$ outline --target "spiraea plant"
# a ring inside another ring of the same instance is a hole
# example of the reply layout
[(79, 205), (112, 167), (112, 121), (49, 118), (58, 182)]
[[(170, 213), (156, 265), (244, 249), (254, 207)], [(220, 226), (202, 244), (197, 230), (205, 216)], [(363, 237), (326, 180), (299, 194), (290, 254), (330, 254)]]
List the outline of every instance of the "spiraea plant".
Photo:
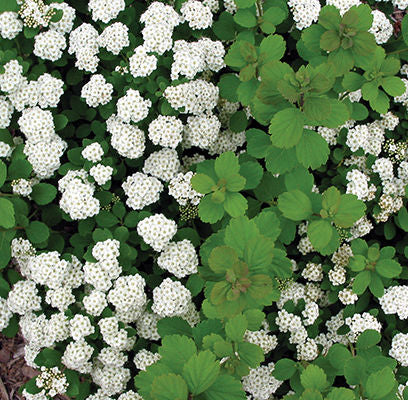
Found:
[(5, 337), (24, 336), (24, 361), (39, 374), (21, 386), (20, 393), (26, 400), (47, 400), (59, 395), (74, 400), (403, 400), (408, 398), (408, 260), (408, 133), (408, 1), (310, 0), (0, 0), (0, 330)]

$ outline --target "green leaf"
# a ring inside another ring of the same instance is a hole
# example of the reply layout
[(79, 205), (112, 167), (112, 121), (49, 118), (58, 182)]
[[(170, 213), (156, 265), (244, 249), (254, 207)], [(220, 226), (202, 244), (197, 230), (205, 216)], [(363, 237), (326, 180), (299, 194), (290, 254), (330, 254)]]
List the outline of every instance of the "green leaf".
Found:
[(96, 222), (100, 227), (105, 228), (110, 228), (116, 225), (119, 221), (117, 217), (111, 212), (105, 210), (101, 210), (96, 216), (95, 218)]
[(230, 375), (224, 374), (218, 376), (216, 380), (211, 387), (206, 390), (203, 394), (203, 399), (206, 400), (246, 400), (247, 398), (245, 392), (243, 391), (241, 382), (237, 379)]
[(239, 314), (234, 317), (228, 320), (225, 326), (225, 331), (227, 336), (231, 341), (236, 342), (242, 342), (243, 338), (244, 335), (248, 325), (248, 323), (246, 319), (242, 314)]
[(278, 238), (281, 231), (280, 225), (280, 221), (275, 212), (271, 211), (266, 208), (261, 211), (253, 220), (254, 220), (261, 234), (269, 238), (274, 241)]
[(245, 28), (251, 28), (256, 26), (257, 24), (257, 20), (255, 15), (253, 11), (246, 9), (238, 9), (234, 16), (234, 21), (239, 25)]
[(259, 47), (260, 53), (260, 57), (262, 57), (262, 62), (265, 62), (279, 60), (283, 57), (286, 49), (286, 43), (281, 35), (270, 35), (265, 38), (261, 42)]
[(334, 6), (332, 5), (327, 5), (323, 7), (322, 8), (319, 15), (318, 23), (323, 26), (326, 30), (337, 29), (338, 28), (341, 22), (341, 18), (339, 10)]
[(0, 226), (1, 226), (7, 229), (13, 228), (15, 224), (15, 220), (14, 209), (13, 204), (8, 200), (4, 198), (0, 198)]
[(188, 389), (186, 383), (181, 376), (174, 374), (170, 373), (165, 375), (159, 376), (154, 378), (151, 388), (151, 395), (154, 400), (188, 400)]
[(31, 197), (37, 204), (41, 205), (45, 205), (50, 203), (55, 198), (57, 194), (57, 190), (55, 186), (50, 184), (44, 183), (40, 183), (38, 184), (33, 186), (32, 190)]
[(245, 210), (246, 211), (248, 207), (248, 203), (245, 197), (239, 193), (229, 192), (227, 192), (225, 197), (224, 206), (225, 211), (232, 217), (235, 218), (239, 217), (245, 214)]
[(243, 217), (231, 219), (225, 231), (225, 236), (224, 240), (226, 245), (234, 249), (238, 254), (238, 256), (243, 257), (244, 251), (247, 243), (250, 239), (259, 235), (259, 231), (254, 221), (250, 220), (245, 216), (241, 216)]
[(244, 253), (244, 259), (250, 268), (251, 272), (256, 273), (263, 273), (267, 271), (272, 262), (274, 245), (273, 241), (266, 237), (259, 236), (254, 238), (247, 242)]
[(268, 148), (271, 144), (270, 140), (270, 136), (264, 132), (258, 129), (253, 128), (246, 131), (247, 147), (247, 153), (256, 158), (265, 158)]
[(269, 132), (271, 135), (271, 141), (276, 147), (288, 149), (296, 145), (300, 140), (303, 132), (304, 124), (304, 117), (301, 111), (296, 108), (287, 108), (276, 113), (271, 121), (269, 128)]
[(228, 151), (221, 154), (215, 161), (214, 167), (216, 173), (219, 178), (225, 178), (233, 174), (238, 174), (240, 168), (238, 159), (232, 151)]
[(199, 215), (200, 219), (204, 222), (210, 223), (214, 223), (220, 220), (224, 215), (224, 209), (223, 204), (214, 203), (209, 195), (205, 195), (200, 201), (199, 208)]
[(212, 385), (218, 376), (220, 369), (220, 364), (216, 360), (215, 355), (209, 350), (198, 352), (198, 355), (193, 355), (184, 366), (182, 375), (187, 383), (189, 391), (194, 395), (197, 395), (203, 392)]
[(216, 273), (225, 273), (233, 265), (238, 261), (238, 257), (234, 249), (230, 247), (226, 246), (219, 246), (213, 249), (208, 260), (208, 263), (211, 269)]
[(34, 244), (39, 243), (46, 241), (49, 237), (50, 233), (48, 226), (42, 222), (38, 221), (32, 221), (30, 223), (26, 229), (27, 238)]
[(17, 4), (16, 0), (2, 0), (0, 4), (0, 12), (9, 11), (19, 12), (20, 6)]
[[(227, 191), (232, 192), (238, 192), (246, 187), (246, 179), (245, 177), (238, 174), (231, 174), (226, 180), (226, 186)], [(240, 173), (241, 175), (241, 171), (242, 167), (241, 165)]]
[(402, 267), (401, 266), (397, 261), (390, 259), (381, 259), (376, 263), (375, 268), (377, 273), (385, 278), (394, 278), (399, 276), (402, 271)]
[(355, 195), (349, 194), (342, 194), (340, 202), (336, 214), (334, 217), (334, 222), (339, 226), (345, 228), (349, 228), (359, 219), (364, 215), (366, 207), (363, 201), (359, 200)]
[(251, 368), (257, 368), (260, 364), (260, 363), (264, 361), (264, 354), (262, 349), (258, 345), (251, 343), (246, 342), (238, 343), (238, 352), (240, 359), (246, 363)]
[(200, 193), (205, 194), (210, 193), (214, 190), (213, 188), (216, 184), (211, 177), (208, 176), (204, 174), (198, 173), (200, 174), (195, 174), (191, 179), (191, 184), (194, 190), (195, 190)]
[[(245, 186), (238, 190), (246, 190), (253, 189), (257, 187), (261, 181), (263, 174), (264, 170), (258, 162), (254, 161), (248, 161), (241, 164), (240, 170), (240, 174), (244, 177), (246, 181)], [(229, 182), (227, 182), (227, 190), (229, 190)]]
[(329, 393), (326, 398), (328, 400), (355, 400), (355, 396), (354, 392), (350, 389), (346, 388), (333, 387)]
[(185, 336), (177, 335), (169, 335), (162, 338), (162, 345), (158, 351), (161, 356), (161, 362), (172, 370), (176, 373), (181, 374), (183, 370), (184, 364), (190, 359), (192, 355), (196, 354), (196, 347), (193, 340)]
[(355, 91), (361, 88), (365, 81), (364, 77), (361, 75), (355, 72), (349, 72), (344, 75), (343, 81), (342, 79), (342, 84), (345, 90), (350, 91)]
[(31, 165), (27, 160), (23, 159), (16, 159), (11, 162), (8, 168), (8, 179), (11, 180), (21, 178), (28, 179), (32, 171), (32, 167)]
[(218, 20), (213, 23), (212, 28), (215, 35), (221, 40), (233, 40), (235, 37), (235, 25), (232, 14), (228, 12), (224, 11), (219, 15)]
[(66, 392), (66, 396), (77, 397), (80, 393), (80, 386), (81, 384), (79, 380), (79, 373), (76, 371), (65, 369), (64, 372), (65, 375), (69, 384), (69, 386)]
[(301, 373), (300, 378), (302, 384), (305, 389), (316, 389), (320, 391), (324, 390), (328, 384), (325, 372), (319, 367), (315, 365), (308, 365), (306, 369)]
[(327, 101), (328, 99), (324, 97), (316, 96), (307, 96), (304, 101), (303, 110), (307, 118), (308, 118), (314, 121), (321, 121), (327, 119), (331, 112), (331, 103)]
[(381, 84), (383, 88), (389, 95), (394, 97), (402, 95), (405, 91), (405, 85), (401, 78), (394, 76), (387, 76), (382, 79)]
[(221, 77), (218, 84), (220, 97), (221, 97), (231, 102), (237, 102), (238, 100), (237, 90), (240, 83), (240, 81), (238, 77), (234, 74), (225, 74), (221, 76)]
[(373, 373), (368, 376), (367, 382), (365, 387), (368, 398), (375, 400), (378, 400), (384, 397), (391, 392), (394, 387), (396, 380), (391, 368), (386, 367), (378, 371)]
[(274, 174), (282, 174), (291, 170), (297, 165), (296, 151), (294, 147), (287, 149), (280, 148), (272, 146), (268, 146), (270, 147), (265, 148), (266, 154), (265, 158), (266, 160), (266, 166), (267, 170)]
[(329, 147), (325, 139), (318, 133), (309, 129), (305, 129), (303, 134), (299, 142), (296, 146), (296, 156), (298, 160), (304, 167), (309, 168), (315, 169), (319, 167), (327, 162), (330, 151)]
[(292, 360), (287, 358), (283, 358), (278, 361), (275, 365), (274, 369), (272, 373), (275, 378), (282, 381), (289, 379), (297, 372), (296, 362)]
[(265, 318), (265, 312), (264, 314), (261, 310), (255, 309), (252, 309), (244, 311), (244, 315), (248, 323), (248, 325), (247, 329), (253, 331), (258, 330)]
[(229, 126), (231, 131), (237, 133), (245, 131), (246, 128), (248, 124), (248, 120), (246, 115), (244, 111), (240, 110), (231, 115), (229, 122)]
[(296, 189), (281, 194), (278, 198), (278, 207), (285, 217), (295, 221), (299, 221), (307, 219), (312, 213), (312, 204), (308, 196), (300, 190)]
[(352, 287), (353, 291), (358, 295), (362, 295), (367, 288), (370, 283), (371, 279), (371, 275), (369, 270), (365, 270), (361, 272), (355, 277)]
[(157, 330), (161, 338), (171, 335), (183, 335), (191, 337), (192, 335), (192, 329), (188, 322), (180, 317), (166, 317), (160, 319), (157, 323)]
[(59, 131), (65, 128), (68, 123), (68, 119), (65, 115), (61, 114), (57, 114), (59, 115), (54, 116), (54, 120), (55, 128), (56, 131)]
[(339, 34), (337, 31), (333, 30), (329, 30), (325, 32), (324, 32), (320, 39), (320, 45), (321, 49), (322, 49), (329, 52), (336, 50), (340, 45), (340, 39)]
[(373, 329), (367, 329), (359, 335), (358, 339), (356, 344), (357, 350), (365, 350), (370, 348), (374, 346), (381, 341), (381, 334), (377, 331)]
[(331, 365), (335, 368), (343, 372), (343, 369), (345, 364), (352, 356), (350, 352), (343, 344), (335, 343), (330, 348), (327, 354), (327, 357)]
[(363, 381), (365, 373), (366, 367), (366, 363), (364, 359), (360, 356), (356, 356), (351, 358), (347, 360), (344, 366), (344, 375), (348, 384), (351, 385), (356, 385)]
[(49, 348), (45, 348), (39, 352), (34, 361), (36, 364), (50, 368), (55, 366), (59, 366), (61, 362), (62, 353), (56, 350)]
[(328, 245), (332, 237), (333, 233), (333, 228), (328, 220), (324, 219), (320, 219), (315, 221), (310, 222), (307, 230), (308, 236), (314, 248), (318, 251)]
[(0, 160), (0, 189), (3, 186), (7, 177), (7, 168), (4, 162)]
[(402, 207), (399, 211), (397, 216), (400, 227), (406, 232), (408, 232), (408, 212), (406, 207)]
[(248, 8), (254, 5), (255, 4), (255, 0), (234, 0), (234, 1), (238, 8)]

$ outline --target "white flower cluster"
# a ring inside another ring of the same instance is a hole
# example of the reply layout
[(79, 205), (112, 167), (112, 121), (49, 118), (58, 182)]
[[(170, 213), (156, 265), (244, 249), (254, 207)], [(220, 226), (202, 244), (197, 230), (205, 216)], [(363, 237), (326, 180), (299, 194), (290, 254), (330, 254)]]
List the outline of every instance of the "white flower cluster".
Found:
[(182, 139), (183, 125), (181, 120), (174, 116), (166, 116), (160, 115), (150, 123), (148, 129), (148, 134), (149, 138), (155, 145), (159, 145), (163, 147), (167, 147), (175, 149)]
[(389, 351), (389, 355), (394, 358), (400, 363), (402, 367), (408, 367), (408, 334), (401, 333), (397, 333), (392, 339), (391, 348)]
[(138, 351), (135, 356), (134, 359), (134, 363), (137, 369), (144, 371), (145, 371), (147, 367), (155, 363), (159, 360), (161, 359), (161, 357), (159, 353), (153, 353), (145, 349), (141, 349), (143, 350)]
[(350, 327), (350, 331), (347, 335), (348, 339), (353, 343), (355, 343), (362, 332), (368, 329), (373, 329), (381, 332), (382, 325), (375, 317), (365, 311), (364, 313), (360, 314), (354, 314), (353, 317), (347, 317), (345, 320), (346, 324)]
[(90, 72), (95, 73), (98, 67), (99, 59), (97, 55), (99, 52), (98, 36), (99, 37), (98, 31), (89, 23), (83, 23), (70, 33), (68, 53), (71, 54), (75, 54), (76, 58), (75, 66), (80, 70), (84, 70)]
[(110, 166), (106, 166), (102, 164), (98, 164), (96, 165), (91, 167), (89, 174), (94, 178), (96, 183), (99, 185), (103, 185), (108, 182), (111, 178), (113, 173), (113, 168)]
[(83, 268), (84, 272), (84, 278), (85, 282), (93, 285), (96, 290), (104, 292), (110, 289), (112, 285), (112, 280), (116, 279), (120, 276), (122, 269), (117, 259), (120, 255), (119, 250), (120, 243), (114, 239), (109, 239), (95, 243), (97, 244), (92, 248), (92, 255), (98, 261), (95, 263), (87, 261)]
[(200, 201), (204, 194), (199, 193), (192, 188), (191, 183), (191, 179), (195, 174), (191, 171), (184, 173), (181, 172), (175, 175), (170, 181), (168, 187), (168, 191), (171, 196), (176, 199), (176, 200), (180, 205), (184, 206), (190, 203), (194, 205), (198, 205)]
[(361, 0), (326, 0), (326, 4), (328, 5), (332, 5), (339, 9), (341, 15), (343, 15), (353, 6), (357, 6), (361, 4)]
[(71, 170), (62, 178), (58, 181), (58, 188), (62, 195), (59, 203), (62, 210), (68, 214), (73, 220), (84, 219), (97, 215), (100, 209), (100, 205), (99, 200), (93, 197), (95, 189), (94, 184), (88, 181), (88, 173), (84, 169), (80, 170)]
[(408, 286), (404, 286), (393, 286), (385, 289), (384, 294), (381, 298), (378, 299), (382, 309), (385, 314), (397, 314), (400, 319), (408, 319)]
[(149, 174), (166, 182), (169, 182), (179, 171), (181, 167), (176, 150), (169, 148), (164, 148), (160, 150), (152, 153), (144, 162), (143, 171), (145, 174)]
[(114, 316), (101, 319), (98, 323), (103, 339), (108, 345), (120, 351), (129, 350), (133, 348), (136, 338), (134, 337), (128, 337), (128, 334), (125, 328), (120, 328), (119, 323), (120, 322), (118, 318)]
[(5, 299), (1, 298), (0, 299), (0, 329), (2, 330), (8, 326), (10, 320), (13, 315), (13, 314), (10, 310)]
[(128, 323), (136, 321), (141, 315), (143, 313), (145, 304), (147, 300), (146, 295), (144, 290), (145, 286), (145, 281), (143, 277), (138, 274), (134, 275), (128, 276), (121, 276), (116, 280), (113, 288), (109, 292), (107, 296), (108, 301), (115, 306), (116, 316), (123, 322)]
[(141, 96), (139, 91), (132, 89), (128, 89), (125, 96), (121, 97), (117, 102), (117, 112), (118, 116), (123, 122), (128, 123), (132, 122), (136, 123), (146, 118), (148, 114), (150, 108), (152, 104), (150, 100), (146, 100)]
[(267, 400), (271, 398), (271, 397), (281, 385), (283, 382), (278, 380), (273, 377), (272, 373), (275, 366), (272, 362), (267, 365), (263, 365), (259, 367), (254, 369), (250, 369), (249, 374), (243, 377), (242, 380), (243, 389), (253, 395), (255, 399), (260, 400)]
[(384, 13), (378, 10), (373, 10), (372, 12), (373, 18), (373, 22), (369, 32), (373, 34), (378, 45), (379, 44), (384, 44), (389, 40), (393, 33), (393, 27), (391, 23)]
[(20, 129), (25, 136), (27, 140), (24, 148), (24, 152), (32, 166), (34, 171), (39, 178), (48, 178), (52, 176), (55, 171), (60, 165), (60, 158), (63, 154), (67, 146), (66, 142), (64, 141), (55, 133), (54, 122), (50, 111), (45, 111), (38, 107), (32, 107), (24, 110), (18, 121)]
[(159, 200), (161, 191), (163, 190), (163, 185), (157, 178), (149, 176), (139, 172), (137, 172), (128, 177), (122, 185), (122, 187), (127, 197), (126, 204), (131, 208), (135, 210), (141, 210), (146, 206), (154, 203)]
[(40, 58), (44, 60), (55, 61), (59, 60), (62, 56), (63, 52), (67, 45), (65, 37), (63, 34), (55, 30), (49, 30), (47, 31), (38, 33), (35, 37), (35, 40), (33, 54)]
[(183, 136), (183, 140), (182, 144), (184, 148), (189, 148), (193, 146), (196, 146), (203, 149), (209, 149), (215, 142), (219, 136), (221, 125), (221, 123), (216, 115), (203, 113), (203, 114), (195, 116), (189, 116), (187, 119), (187, 124), (184, 129)]
[(128, 123), (124, 123), (120, 118), (113, 114), (106, 122), (107, 126), (107, 130), (111, 135), (111, 145), (120, 155), (127, 158), (134, 159), (141, 157), (143, 155), (145, 148), (145, 133), (137, 127)]
[(212, 25), (213, 19), (211, 8), (207, 6), (202, 2), (198, 0), (188, 0), (182, 4), (180, 11), (182, 15), (182, 22), (187, 21), (190, 28), (195, 29), (204, 29), (209, 27)]
[(318, 20), (319, 15), (321, 7), (319, 0), (289, 0), (288, 5), (290, 8), (293, 15), (293, 18), (296, 23), (296, 28), (300, 30), (305, 29)]
[(379, 123), (379, 121), (373, 121), (375, 122), (365, 125), (356, 125), (355, 127), (348, 130), (347, 139), (346, 143), (350, 150), (354, 152), (358, 150), (361, 147), (364, 151), (366, 153), (372, 154), (376, 156), (380, 154), (382, 146), (385, 140), (384, 135), (384, 130)]
[(200, 115), (206, 111), (211, 111), (217, 104), (219, 96), (219, 91), (218, 87), (211, 83), (200, 79), (191, 81), (174, 86), (168, 86), (164, 92), (164, 96), (169, 102), (174, 109), (184, 108), (184, 113), (191, 113), (196, 115)]
[(118, 14), (125, 9), (125, 0), (89, 0), (88, 7), (92, 14), (92, 18), (95, 22), (99, 20), (106, 24), (113, 19), (117, 18)]
[(373, 200), (377, 189), (374, 184), (368, 185), (370, 177), (365, 174), (357, 169), (353, 169), (347, 173), (346, 178), (348, 182), (346, 192), (352, 194), (356, 195), (359, 200), (368, 201)]
[(153, 300), (152, 311), (163, 317), (169, 317), (180, 316), (188, 312), (191, 301), (191, 292), (178, 281), (173, 281), (169, 278), (166, 278), (160, 285), (153, 289)]
[(88, 145), (82, 150), (81, 155), (87, 160), (95, 163), (102, 160), (102, 156), (104, 155), (104, 151), (102, 147), (99, 143), (95, 142)]
[(246, 330), (244, 337), (244, 340), (250, 343), (258, 345), (263, 351), (265, 355), (274, 349), (275, 349), (278, 344), (278, 340), (276, 335), (269, 334), (270, 330), (269, 325), (265, 319), (262, 325), (263, 325), (262, 329), (255, 331)]
[(189, 240), (185, 239), (179, 242), (171, 243), (164, 248), (157, 260), (159, 267), (171, 273), (180, 279), (197, 272), (198, 262), (198, 258), (193, 244)]
[(3, 39), (7, 39), (11, 40), (15, 38), (23, 29), (23, 22), (18, 18), (18, 14), (15, 12), (2, 12), (0, 15), (0, 35)]
[(173, 63), (171, 69), (171, 80), (179, 79), (180, 74), (190, 79), (193, 79), (197, 73), (210, 70), (211, 71), (217, 72), (225, 66), (223, 59), (225, 54), (225, 50), (221, 41), (213, 41), (208, 38), (204, 37), (195, 42), (188, 42), (184, 40), (175, 41), (173, 48)]
[(99, 74), (91, 75), (89, 82), (84, 85), (81, 91), (81, 97), (85, 99), (86, 102), (89, 107), (96, 107), (107, 104), (112, 98), (113, 88), (113, 84), (107, 83), (103, 75)]
[(140, 221), (137, 226), (137, 231), (139, 235), (143, 238), (144, 242), (148, 244), (156, 251), (162, 251), (168, 244), (177, 231), (177, 227), (176, 223), (172, 220), (168, 219), (162, 214), (155, 214)]
[(129, 59), (129, 69), (132, 76), (136, 78), (139, 77), (145, 77), (150, 75), (157, 67), (157, 59), (155, 55), (149, 55), (146, 49), (142, 44), (134, 49), (134, 53)]
[(116, 22), (108, 26), (107, 26), (98, 38), (99, 47), (106, 48), (106, 50), (110, 52), (115, 55), (119, 54), (121, 50), (129, 46), (130, 43), (128, 33), (128, 27), (120, 22)]
[(36, 386), (39, 388), (44, 388), (48, 396), (53, 397), (58, 394), (64, 394), (69, 386), (69, 383), (64, 373), (60, 371), (58, 367), (47, 368), (43, 366), (41, 369), (41, 373), (37, 376), (36, 381)]
[(323, 278), (323, 270), (321, 264), (311, 263), (313, 262), (308, 262), (302, 272), (302, 276), (306, 279), (312, 281), (321, 281)]

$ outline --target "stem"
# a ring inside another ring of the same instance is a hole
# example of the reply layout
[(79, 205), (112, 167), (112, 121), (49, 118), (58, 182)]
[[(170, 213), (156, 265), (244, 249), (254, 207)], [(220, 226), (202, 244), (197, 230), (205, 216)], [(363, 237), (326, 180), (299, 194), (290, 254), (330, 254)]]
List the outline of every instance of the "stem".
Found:
[(16, 196), (14, 194), (6, 193), (0, 193), (0, 197), (12, 197)]
[(263, 8), (260, 0), (257, 0), (256, 3), (256, 7), (258, 11), (259, 17), (262, 17), (263, 15)]
[(408, 47), (406, 48), (405, 48), (397, 50), (387, 53), (386, 53), (387, 55), (398, 54), (403, 52), (408, 51)]

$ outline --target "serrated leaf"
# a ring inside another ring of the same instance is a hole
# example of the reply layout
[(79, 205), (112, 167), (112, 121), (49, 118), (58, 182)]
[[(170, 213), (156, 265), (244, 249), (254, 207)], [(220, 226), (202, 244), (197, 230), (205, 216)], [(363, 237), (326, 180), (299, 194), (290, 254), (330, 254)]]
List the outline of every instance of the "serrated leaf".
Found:
[[(241, 164), (240, 170), (240, 174), (246, 179), (245, 186), (240, 188), (239, 190), (247, 190), (256, 188), (259, 184), (262, 178), (264, 170), (258, 162), (254, 161), (248, 161)], [(229, 190), (228, 185), (227, 181), (227, 190)]]
[(224, 240), (226, 245), (234, 249), (238, 254), (238, 256), (242, 257), (247, 243), (250, 239), (259, 235), (259, 231), (254, 221), (250, 220), (245, 216), (241, 216), (243, 217), (231, 219), (225, 231), (225, 236)]
[(392, 371), (389, 367), (385, 367), (379, 371), (373, 373), (368, 376), (367, 380), (366, 387), (365, 387), (368, 398), (375, 400), (378, 400), (384, 397), (391, 392), (393, 388), (396, 383), (395, 377)]
[(308, 236), (314, 248), (318, 251), (328, 245), (332, 237), (333, 233), (333, 228), (328, 220), (322, 219), (318, 219), (320, 220), (310, 222), (307, 230)]
[(276, 147), (288, 149), (295, 146), (300, 141), (304, 127), (304, 117), (301, 111), (296, 108), (287, 108), (276, 113), (271, 121), (269, 128), (269, 132), (271, 135), (271, 141)]
[(191, 184), (194, 190), (195, 190), (200, 193), (205, 194), (211, 193), (213, 190), (213, 188), (216, 184), (212, 178), (204, 174), (195, 174), (191, 179)]
[(366, 270), (365, 270), (361, 272), (356, 276), (352, 285), (353, 292), (357, 294), (358, 295), (362, 295), (367, 288), (370, 283), (371, 279), (371, 275), (370, 271)]
[(295, 361), (294, 361), (290, 359), (285, 358), (278, 360), (278, 361), (275, 365), (274, 369), (272, 373), (275, 378), (282, 381), (289, 379), (296, 373), (297, 369)]
[(247, 9), (238, 9), (234, 16), (234, 21), (239, 25), (245, 28), (251, 28), (256, 26), (257, 25), (257, 21), (256, 17), (252, 11)]
[(12, 203), (8, 200), (4, 198), (0, 198), (0, 226), (7, 229), (14, 227), (15, 223), (15, 218), (14, 207)]
[(309, 168), (315, 169), (327, 162), (330, 151), (329, 147), (326, 141), (320, 134), (316, 132), (311, 130), (305, 129), (303, 134), (299, 142), (296, 146), (296, 156), (298, 160), (304, 167)]
[(394, 76), (387, 76), (382, 79), (381, 84), (383, 88), (389, 95), (394, 97), (402, 95), (405, 91), (405, 85), (401, 78)]
[(312, 213), (312, 204), (309, 198), (306, 194), (301, 191), (296, 189), (296, 190), (289, 191), (281, 194), (278, 199), (278, 207), (285, 217), (292, 220), (296, 221), (300, 221), (308, 218)]
[(238, 159), (232, 151), (228, 151), (221, 154), (215, 161), (214, 168), (216, 173), (219, 178), (224, 178), (232, 174), (238, 174), (240, 168), (239, 164)]
[(198, 210), (200, 219), (204, 222), (210, 223), (214, 223), (220, 220), (225, 215), (223, 204), (214, 203), (211, 199), (210, 195), (205, 195), (200, 201), (199, 208)]
[(153, 400), (188, 400), (188, 389), (186, 383), (180, 375), (172, 374), (166, 374), (154, 378), (151, 388), (151, 395)]
[(280, 148), (272, 146), (269, 146), (266, 150), (266, 154), (265, 158), (267, 170), (274, 174), (282, 174), (291, 170), (298, 164), (297, 162), (296, 151), (294, 147), (287, 149)]
[(238, 257), (234, 249), (230, 247), (226, 246), (219, 246), (213, 249), (208, 260), (208, 263), (211, 269), (216, 273), (225, 273), (233, 265), (238, 261)]
[(394, 278), (399, 276), (402, 271), (402, 267), (401, 266), (397, 261), (390, 259), (381, 259), (376, 262), (375, 268), (377, 273), (385, 278)]
[(233, 192), (227, 192), (225, 196), (224, 207), (225, 210), (231, 217), (236, 218), (244, 215), (248, 207), (248, 203), (246, 199), (242, 194)]
[(381, 334), (377, 331), (373, 329), (367, 329), (359, 335), (358, 339), (356, 344), (357, 350), (365, 350), (374, 346), (381, 341)]
[(334, 223), (341, 227), (346, 228), (350, 227), (359, 219), (363, 216), (366, 209), (364, 202), (358, 199), (357, 196), (350, 194), (342, 194), (340, 202), (337, 211), (334, 217)]
[(157, 330), (161, 338), (167, 336), (176, 334), (179, 335), (192, 336), (192, 329), (188, 322), (180, 317), (166, 317), (161, 319), (157, 323)]
[(306, 369), (301, 373), (300, 378), (302, 384), (305, 389), (316, 389), (320, 391), (324, 390), (328, 384), (325, 372), (319, 367), (315, 365), (308, 365)]
[(198, 352), (198, 355), (193, 355), (184, 366), (182, 375), (188, 386), (189, 392), (195, 395), (202, 393), (212, 385), (218, 376), (220, 369), (220, 364), (216, 360), (215, 355), (209, 350)]
[(271, 145), (270, 140), (270, 136), (264, 132), (258, 129), (253, 128), (246, 131), (247, 147), (247, 153), (256, 158), (264, 158), (266, 155), (269, 146)]
[(264, 357), (263, 350), (258, 345), (251, 343), (246, 342), (238, 343), (238, 352), (240, 359), (246, 363), (251, 368), (257, 368), (260, 364), (260, 363), (264, 361)]
[(177, 335), (169, 335), (162, 338), (162, 345), (159, 349), (159, 353), (161, 356), (161, 363), (165, 365), (169, 368), (176, 373), (181, 374), (183, 369), (184, 364), (190, 359), (192, 355), (196, 354), (196, 347), (193, 340), (185, 336)]
[(246, 400), (247, 398), (240, 381), (234, 377), (230, 375), (225, 374), (217, 377), (217, 378), (213, 385), (209, 388), (203, 394), (203, 399), (206, 400)]
[(283, 56), (285, 52), (286, 47), (286, 43), (281, 35), (269, 35), (261, 41), (259, 48), (260, 52), (260, 57), (262, 58), (262, 62), (275, 61), (280, 60)]
[(225, 331), (227, 336), (231, 341), (236, 342), (241, 342), (243, 339), (243, 337), (248, 325), (248, 323), (246, 319), (242, 314), (239, 314), (234, 317), (228, 320), (225, 326)]

